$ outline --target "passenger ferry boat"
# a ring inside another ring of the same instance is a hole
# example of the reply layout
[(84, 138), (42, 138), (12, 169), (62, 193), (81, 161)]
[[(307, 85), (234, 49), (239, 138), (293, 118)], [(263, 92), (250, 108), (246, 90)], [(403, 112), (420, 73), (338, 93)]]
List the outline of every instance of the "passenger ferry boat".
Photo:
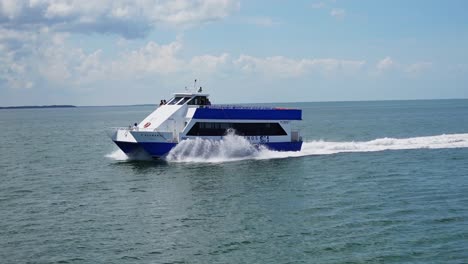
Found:
[(258, 146), (262, 145), (272, 150), (281, 151), (300, 151), (303, 143), (298, 131), (292, 131), (291, 121), (302, 120), (302, 110), (294, 109), (247, 106), (211, 105), (208, 94), (201, 93), (201, 87), (199, 92), (176, 93), (166, 104), (160, 106), (143, 120), (134, 126), (122, 128), (113, 128), (108, 134), (121, 150), (130, 156), (144, 151), (155, 158), (165, 157), (180, 141), (198, 138), (213, 140), (220, 140), (230, 133), (234, 133), (245, 138), (252, 144)]

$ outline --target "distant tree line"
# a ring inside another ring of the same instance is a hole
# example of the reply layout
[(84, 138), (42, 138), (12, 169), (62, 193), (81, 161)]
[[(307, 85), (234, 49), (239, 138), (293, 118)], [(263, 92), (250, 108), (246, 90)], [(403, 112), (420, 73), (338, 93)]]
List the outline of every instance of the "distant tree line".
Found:
[(16, 106), (0, 107), (0, 109), (28, 109), (45, 108), (73, 108), (77, 106), (71, 105), (45, 105), (43, 106)]

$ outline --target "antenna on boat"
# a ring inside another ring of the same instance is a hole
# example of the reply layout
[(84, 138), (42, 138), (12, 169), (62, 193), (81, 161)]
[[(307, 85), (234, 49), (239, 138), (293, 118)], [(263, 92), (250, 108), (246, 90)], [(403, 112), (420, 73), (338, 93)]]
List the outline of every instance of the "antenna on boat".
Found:
[(202, 91), (202, 87), (201, 86), (197, 88), (197, 79), (194, 80), (194, 85), (193, 90), (198, 92), (199, 93), (203, 92)]

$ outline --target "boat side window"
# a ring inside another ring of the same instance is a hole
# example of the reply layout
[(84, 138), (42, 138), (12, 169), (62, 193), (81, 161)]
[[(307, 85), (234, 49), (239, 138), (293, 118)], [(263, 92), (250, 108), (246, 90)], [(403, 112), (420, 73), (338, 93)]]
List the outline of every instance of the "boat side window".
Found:
[(191, 97), (184, 97), (183, 100), (181, 100), (178, 104), (178, 105), (182, 105), (187, 102), (187, 101), (191, 99)]
[(182, 99), (182, 97), (176, 97), (174, 98), (168, 102), (168, 105), (173, 105), (178, 104), (176, 103)]
[(222, 136), (226, 134), (226, 130), (230, 128), (234, 129), (238, 135), (245, 136), (276, 136), (287, 135), (286, 131), (277, 123), (242, 123), (208, 122), (197, 122), (189, 131), (187, 134), (189, 136)]

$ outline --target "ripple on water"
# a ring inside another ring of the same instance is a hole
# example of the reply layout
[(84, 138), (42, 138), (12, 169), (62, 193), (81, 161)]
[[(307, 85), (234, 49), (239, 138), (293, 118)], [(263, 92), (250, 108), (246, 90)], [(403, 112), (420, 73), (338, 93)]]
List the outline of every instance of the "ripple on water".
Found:
[[(304, 151), (298, 153), (250, 152), (248, 160), (239, 160), (240, 151), (224, 152), (222, 157), (204, 153), (209, 162), (193, 155), (185, 159), (182, 151), (175, 162), (129, 160), (124, 157), (105, 157), (116, 149), (100, 130), (104, 127), (139, 119), (153, 109), (145, 108), (81, 108), (70, 111), (18, 111), (8, 118), (2, 111), (0, 120), (9, 120), (10, 125), (3, 128), (1, 136), (10, 139), (0, 150), (0, 258), (2, 263), (318, 263), (465, 263), (468, 258), (467, 200), (468, 186), (468, 148), (454, 148), (464, 143), (468, 129), (468, 105), (450, 101), (439, 106), (418, 102), (333, 103), (312, 106), (304, 110), (303, 133), (307, 140)], [(24, 124), (37, 128), (35, 140), (27, 137)], [(23, 136), (26, 144), (18, 144)], [(234, 142), (246, 143), (238, 138)]]

